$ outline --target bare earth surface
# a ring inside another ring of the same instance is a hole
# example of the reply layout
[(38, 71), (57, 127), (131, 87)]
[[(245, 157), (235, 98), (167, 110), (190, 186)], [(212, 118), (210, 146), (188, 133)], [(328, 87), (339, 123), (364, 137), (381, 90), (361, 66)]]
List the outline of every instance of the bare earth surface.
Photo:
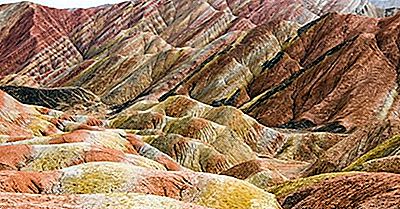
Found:
[(400, 15), (397, 1), (285, 0), (261, 1), (239, 0), (140, 0), (86, 9), (59, 10), (27, 2), (0, 5), (0, 208), (75, 208), (166, 208), (264, 209), (309, 208), (371, 208), (394, 209), (400, 206), (400, 70)]

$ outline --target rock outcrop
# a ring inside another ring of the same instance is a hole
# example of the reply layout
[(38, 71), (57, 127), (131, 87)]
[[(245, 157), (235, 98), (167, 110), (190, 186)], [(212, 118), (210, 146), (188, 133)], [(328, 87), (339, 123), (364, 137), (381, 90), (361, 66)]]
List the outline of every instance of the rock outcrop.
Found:
[[(345, 133), (369, 124), (373, 121), (381, 121), (388, 117), (397, 97), (397, 44), (382, 34), (391, 34), (397, 30), (396, 23), (400, 19), (399, 15), (380, 20), (360, 17), (353, 15), (330, 14), (302, 28), (298, 36), (290, 41), (287, 47), (272, 65), (268, 65), (260, 79), (255, 79), (250, 94), (253, 99), (242, 107), (243, 110), (263, 123), (268, 126), (277, 126), (289, 128), (311, 128), (317, 131), (325, 131)], [(270, 81), (268, 85), (261, 85), (266, 78)]]
[(10, 208), (23, 209), (27, 208), (34, 209), (39, 209), (45, 207), (65, 209), (65, 208), (72, 209), (90, 208), (97, 209), (118, 207), (119, 208), (142, 209), (142, 208), (155, 209), (206, 209), (208, 208), (196, 205), (182, 202), (169, 198), (164, 197), (131, 193), (127, 194), (126, 193), (114, 194), (98, 194), (76, 195), (39, 195), (31, 194), (9, 193), (0, 193), (0, 208)]
[(395, 208), (399, 206), (400, 160), (400, 99), (399, 95), (400, 39), (400, 13), (396, 13), (396, 2), (326, 0), (322, 1), (284, 0), (261, 1), (243, 0), (140, 0), (86, 9), (55, 9), (27, 2), (0, 5), (0, 208), (201, 208), (232, 209), (261, 208), (270, 209), (293, 208)]
[(394, 208), (398, 207), (398, 194), (400, 177), (398, 174), (378, 173), (351, 173), (349, 174), (333, 174), (321, 176), (311, 177), (307, 179), (302, 179), (292, 182), (287, 183), (277, 188), (270, 189), (278, 195), (283, 208), (333, 208), (337, 207), (344, 208)]
[[(241, 105), (249, 100), (246, 90), (251, 81), (260, 74), (262, 63), (272, 59), (283, 47), (286, 39), (294, 36), (299, 25), (303, 25), (329, 12), (358, 13), (375, 17), (380, 16), (379, 11), (366, 1), (345, 1), (331, 0), (326, 2), (289, 0), (285, 1), (271, 1), (264, 3), (249, 1), (159, 1), (124, 2), (116, 5), (88, 9), (66, 10), (59, 10), (29, 3), (3, 5), (1, 9), (5, 21), (0, 24), (3, 34), (0, 38), (0, 49), (2, 71), (0, 75), (2, 84), (47, 87), (79, 86), (91, 91), (100, 97), (105, 104), (120, 105), (145, 98), (158, 99), (174, 93), (189, 94), (200, 101), (212, 104), (228, 104)], [(216, 68), (220, 71), (211, 73), (213, 79), (207, 79), (208, 72)], [(234, 68), (236, 73), (230, 73)]]
[(33, 88), (21, 86), (2, 86), (0, 89), (7, 93), (21, 102), (28, 104), (46, 107), (52, 109), (59, 110), (67, 112), (71, 114), (95, 114), (100, 117), (106, 114), (107, 109), (106, 105), (102, 104), (99, 97), (88, 91), (84, 89), (77, 87), (55, 88), (45, 89), (47, 88)]

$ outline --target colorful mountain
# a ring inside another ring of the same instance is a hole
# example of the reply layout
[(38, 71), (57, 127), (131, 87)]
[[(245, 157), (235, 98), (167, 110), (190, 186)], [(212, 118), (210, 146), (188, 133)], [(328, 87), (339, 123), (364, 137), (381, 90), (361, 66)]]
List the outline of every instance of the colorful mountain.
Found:
[(400, 13), (396, 13), (398, 1), (286, 0), (259, 1), (241, 0), (137, 0), (86, 9), (55, 9), (27, 2), (0, 5), (0, 208), (214, 208), (218, 209), (245, 208), (398, 208), (400, 187), (400, 117), (399, 77), (400, 73)]

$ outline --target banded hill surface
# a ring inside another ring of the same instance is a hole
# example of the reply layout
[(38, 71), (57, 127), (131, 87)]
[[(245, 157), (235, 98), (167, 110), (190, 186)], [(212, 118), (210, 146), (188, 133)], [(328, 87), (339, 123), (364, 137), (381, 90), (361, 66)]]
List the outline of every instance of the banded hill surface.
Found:
[(0, 208), (196, 208), (237, 209), (256, 208), (270, 209), (293, 208), (398, 208), (400, 203), (400, 14), (397, 1), (287, 0), (258, 1), (246, 0), (137, 0), (86, 9), (55, 9), (27, 2), (0, 5)]

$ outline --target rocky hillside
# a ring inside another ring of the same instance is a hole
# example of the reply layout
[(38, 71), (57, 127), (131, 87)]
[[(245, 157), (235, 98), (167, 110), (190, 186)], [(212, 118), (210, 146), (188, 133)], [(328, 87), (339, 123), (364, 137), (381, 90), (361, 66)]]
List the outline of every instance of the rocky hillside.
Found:
[(400, 89), (400, 13), (396, 13), (395, 2), (326, 0), (322, 1), (280, 0), (268, 1), (211, 0), (159, 0), (143, 1), (139, 0), (87, 9), (55, 9), (27, 2), (0, 5), (0, 208), (196, 208), (237, 209), (256, 208), (271, 209), (294, 208), (398, 208), (400, 189)]

